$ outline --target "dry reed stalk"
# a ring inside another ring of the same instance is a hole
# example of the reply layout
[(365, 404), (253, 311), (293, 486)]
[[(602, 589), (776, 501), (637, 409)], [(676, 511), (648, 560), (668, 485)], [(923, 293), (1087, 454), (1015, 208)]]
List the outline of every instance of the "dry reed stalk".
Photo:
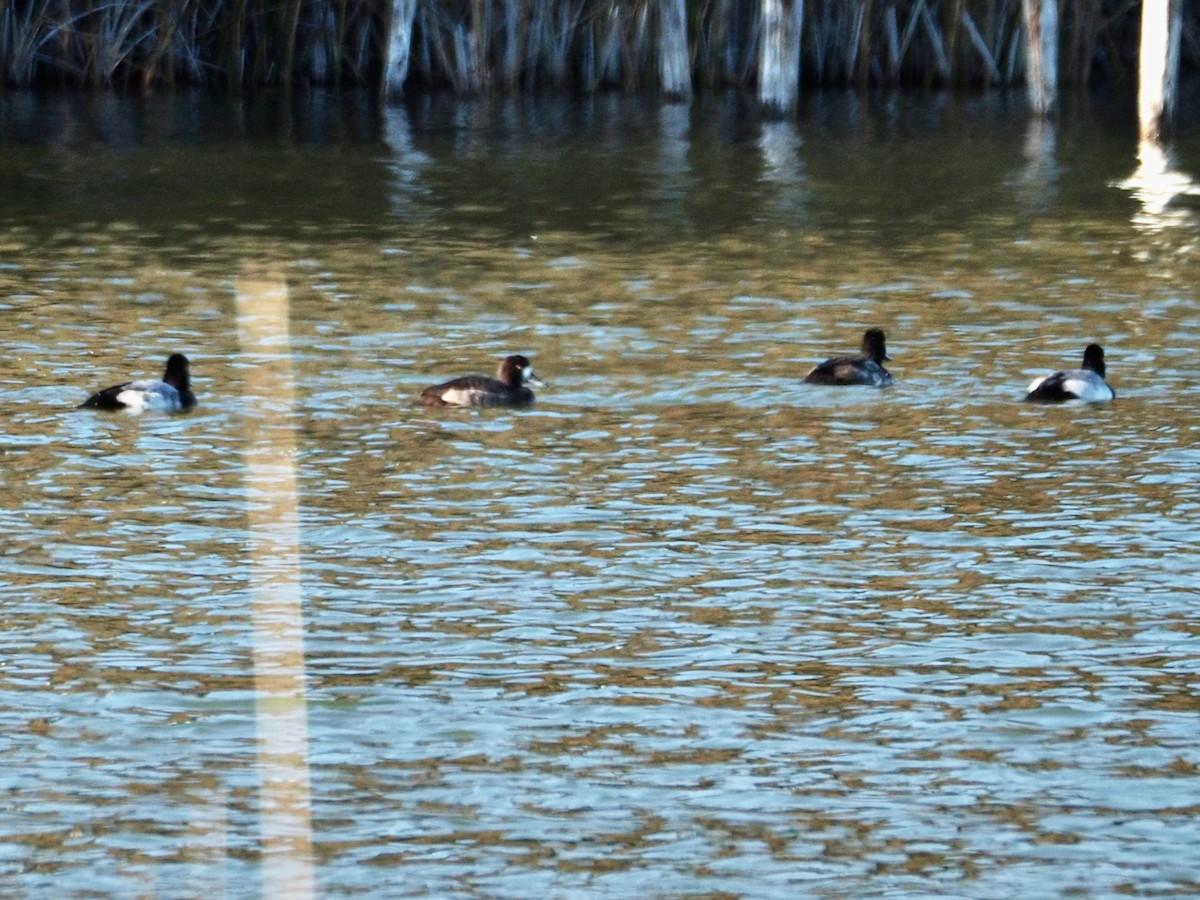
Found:
[(275, 70), (275, 49), (273, 21), (278, 16), (274, 9), (265, 13), (259, 5), (249, 0), (247, 10), (250, 14), (246, 23), (246, 42), (241, 49), (242, 54), (246, 61), (248, 74), (247, 85), (263, 85), (269, 83)]
[(947, 58), (951, 61), (951, 69), (955, 76), (955, 80), (959, 82), (970, 79), (970, 68), (969, 61), (960, 55), (960, 47), (963, 28), (962, 19), (966, 0), (950, 0), (941, 7), (939, 24), (942, 34), (942, 41)]
[(660, 91), (668, 100), (685, 100), (691, 97), (692, 78), (687, 36), (687, 12), (685, 0), (661, 3), (659, 10), (658, 70)]
[(471, 41), (469, 63), (469, 75), (472, 93), (488, 92), (491, 69), (490, 65), (492, 28), (491, 24), (493, 4), (487, 0), (471, 0)]
[[(343, 72), (343, 63), (347, 61), (347, 52), (349, 30), (348, 0), (336, 0), (332, 7), (334, 20), (332, 30), (330, 55), (332, 59), (334, 86), (340, 86)], [(384, 15), (385, 36), (383, 46), (387, 46), (386, 41), (390, 39), (391, 32), (388, 24), (391, 20)], [(389, 70), (390, 54), (380, 67), (380, 71), (386, 79)], [(407, 57), (406, 55), (404, 74), (407, 77)], [(388, 96), (382, 92), (380, 96)], [(394, 15), (394, 3), (392, 9)]]
[(1159, 142), (1170, 133), (1177, 105), (1178, 83), (1178, 63), (1183, 31), (1182, 0), (1169, 0), (1165, 4), (1143, 4), (1140, 34), (1141, 44), (1138, 98), (1139, 104), (1139, 134), (1142, 142)]
[(542, 10), (541, 0), (531, 0), (529, 15), (528, 27), (524, 44), (524, 59), (523, 68), (527, 85), (531, 87), (536, 83), (536, 77), (540, 55), (545, 38), (542, 34), (549, 26), (541, 14)]
[(898, 32), (898, 25), (894, 6), (888, 4), (885, 13), (885, 34), (887, 45), (887, 52), (886, 79), (888, 83), (894, 83), (898, 80), (900, 63), (900, 44)]
[(643, 74), (646, 70), (647, 55), (646, 48), (649, 43), (651, 6), (647, 3), (633, 3), (622, 58), (623, 88), (628, 92), (633, 92), (642, 86)]
[(899, 81), (901, 68), (915, 36), (917, 28), (920, 23), (921, 15), (925, 8), (926, 0), (917, 0), (909, 11), (909, 16), (899, 43), (899, 48), (895, 64), (894, 80)]
[(229, 12), (225, 27), (220, 30), (218, 58), (218, 66), (223, 74), (227, 88), (232, 92), (240, 91), (245, 79), (243, 47), (247, 0), (229, 0), (228, 7)]
[(471, 37), (465, 25), (457, 21), (453, 26), (451, 31), (449, 45), (452, 49), (452, 58), (453, 74), (456, 94), (464, 95), (475, 92), (472, 84), (469, 58)]
[(325, 0), (310, 0), (311, 4), (307, 27), (301, 43), (301, 65), (309, 80), (318, 84), (327, 84), (335, 79), (331, 74), (330, 42), (329, 37), (333, 29), (333, 7)]
[(1095, 34), (1085, 34), (1096, 28), (1096, 14), (1099, 4), (1094, 0), (1071, 0), (1070, 4), (1064, 4), (1065, 17), (1074, 25), (1064, 31), (1062, 73), (1068, 83), (1086, 84), (1090, 77), (1091, 62), (1094, 51)]
[(859, 61), (859, 56), (864, 46), (864, 41), (869, 47), (869, 38), (863, 38), (867, 31), (867, 3), (859, 3), (854, 6), (851, 21), (850, 33), (844, 68), (845, 74), (845, 83), (850, 84), (858, 81)]
[[(383, 83), (383, 96), (397, 97), (401, 93), (409, 71), (411, 54), (414, 18), (416, 13), (416, 0), (392, 0), (387, 9), (388, 14), (385, 21), (386, 35), (384, 45), (385, 58), (381, 67)], [(341, 16), (345, 15), (345, 2), (341, 6)], [(344, 19), (340, 27), (344, 27)]]
[(153, 47), (141, 66), (141, 89), (148, 92), (157, 79), (169, 84), (174, 83), (175, 65), (173, 57), (174, 39), (178, 27), (179, 11), (175, 9), (175, 0), (160, 4), (154, 14), (154, 32)]
[(276, 69), (276, 77), (280, 84), (286, 87), (294, 81), (296, 74), (297, 38), (301, 11), (302, 0), (286, 0), (279, 13), (277, 38), (280, 48), (281, 60)]
[[(940, 32), (929, 10), (928, 5), (923, 5), (921, 12), (921, 21), (925, 27), (930, 49), (933, 55), (936, 72), (944, 83), (950, 81), (952, 69), (949, 59), (944, 49)], [(929, 80), (930, 71), (927, 67), (925, 77)]]
[(625, 13), (618, 7), (614, 6), (605, 18), (603, 36), (598, 57), (600, 83), (616, 86), (620, 84), (622, 76), (622, 45), (621, 38), (625, 22)]
[[(461, 93), (465, 88), (460, 79), (455, 56), (451, 48), (453, 37), (448, 41), (445, 32), (445, 26), (437, 17), (437, 10), (430, 9), (423, 4), (419, 4), (421, 31), (425, 38), (424, 48), (429, 58), (428, 68), (432, 69), (436, 64), (449, 82), (452, 89)], [(449, 26), (452, 32), (454, 27), (452, 22)]]
[(519, 87), (521, 72), (520, 66), (522, 39), (520, 28), (521, 14), (525, 6), (524, 0), (510, 0), (504, 7), (501, 26), (503, 33), (501, 44), (503, 48), (500, 58), (500, 81), (505, 90), (514, 91)]
[(376, 37), (377, 27), (372, 10), (360, 8), (352, 12), (350, 25), (346, 29), (346, 39), (342, 46), (341, 59), (348, 69), (348, 73), (356, 84), (366, 84), (375, 68), (378, 54)]
[(981, 58), (987, 77), (987, 84), (998, 84), (1001, 80), (999, 68), (992, 56), (990, 49), (980, 33), (969, 12), (965, 8), (962, 12), (962, 23), (970, 42)]
[(6, 2), (0, 15), (0, 59), (5, 59), (4, 76), (7, 81), (16, 84), (31, 84), (36, 77), (38, 60), (44, 45), (54, 39), (54, 30), (42, 28), (41, 17), (35, 17), (35, 4), (26, 4), (23, 10), (18, 10), (16, 3)]
[(768, 115), (781, 115), (794, 108), (798, 98), (801, 57), (800, 50), (805, 0), (762, 0), (761, 7), (762, 36), (760, 45), (758, 98), (761, 107)]
[(555, 5), (557, 14), (551, 34), (553, 39), (549, 52), (550, 64), (550, 83), (557, 88), (565, 88), (570, 86), (571, 61), (571, 49), (580, 23), (584, 17), (586, 6), (586, 0), (574, 3), (559, 0)]
[(694, 67), (700, 84), (707, 87), (730, 85), (744, 87), (751, 82), (754, 65), (756, 38), (752, 36), (756, 9), (742, 0), (708, 0), (695, 17), (696, 24), (693, 30), (695, 37)]
[(863, 22), (863, 26), (859, 31), (858, 55), (855, 81), (858, 85), (858, 89), (863, 90), (870, 84), (871, 76), (871, 22), (872, 4), (871, 0), (864, 0), (862, 7), (859, 7)]
[[(812, 72), (818, 86), (826, 80), (827, 50), (832, 38), (831, 31), (831, 4), (814, 2), (810, 9), (808, 33), (809, 37), (809, 52), (804, 60), (808, 70)], [(764, 20), (766, 17), (766, 4), (764, 4)]]
[(1058, 17), (1057, 0), (1023, 0), (1026, 46), (1026, 86), (1030, 107), (1034, 114), (1040, 116), (1050, 116), (1057, 104), (1058, 56)]
[[(139, 83), (146, 88), (180, 79), (199, 82), (223, 81), (233, 91), (303, 78), (323, 84), (374, 82), (392, 96), (408, 81), (470, 93), (551, 86), (591, 92), (616, 86), (628, 91), (658, 88), (665, 96), (687, 97), (696, 87), (748, 86), (777, 78), (764, 70), (764, 38), (775, 31), (763, 21), (773, 8), (806, 4), (792, 53), (804, 42), (803, 79), (823, 84), (890, 84), (916, 80), (989, 84), (1017, 82), (1029, 68), (1024, 56), (1023, 0), (0, 0), (0, 77), (7, 84), (62, 82), (92, 85)], [(1092, 77), (1133, 78), (1139, 0), (1047, 0), (1061, 9), (1061, 81), (1085, 86)], [(1182, 55), (1193, 63), (1200, 55), (1200, 3), (1185, 3)]]
[(857, 64), (856, 57), (860, 43), (860, 33), (863, 27), (863, 8), (860, 3), (842, 4), (838, 19), (833, 50), (834, 56), (830, 61), (830, 75), (833, 82), (843, 84), (852, 83)]
[(1023, 45), (1023, 34), (1018, 30), (1013, 32), (1010, 38), (1008, 50), (1006, 54), (1005, 83), (1010, 85), (1016, 82), (1016, 76), (1020, 71), (1020, 52)]
[(85, 47), (81, 68), (85, 82), (98, 86), (112, 85), (119, 70), (132, 71), (139, 48), (144, 44), (152, 44), (155, 33), (153, 21), (154, 0), (143, 0), (141, 4), (119, 0), (113, 0), (92, 6), (82, 12), (73, 20), (74, 30)]
[(207, 24), (203, 22), (201, 4), (192, 0), (185, 0), (179, 12), (178, 28), (173, 38), (172, 58), (177, 69), (177, 77), (182, 77), (191, 83), (199, 83), (203, 82), (204, 64), (199, 52), (202, 34), (208, 33), (211, 27), (211, 19)]

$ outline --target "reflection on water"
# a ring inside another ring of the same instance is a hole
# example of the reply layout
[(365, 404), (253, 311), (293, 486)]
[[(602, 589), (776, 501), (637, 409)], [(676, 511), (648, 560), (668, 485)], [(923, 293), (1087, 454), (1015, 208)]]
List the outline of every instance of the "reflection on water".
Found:
[(1189, 227), (1194, 231), (1198, 225), (1195, 213), (1177, 203), (1183, 198), (1200, 196), (1200, 188), (1190, 176), (1176, 167), (1169, 150), (1156, 140), (1142, 139), (1138, 146), (1138, 164), (1133, 174), (1119, 183), (1119, 187), (1129, 190), (1141, 206), (1132, 219), (1134, 226), (1149, 232), (1155, 232), (1172, 227)]
[(1044, 215), (1051, 212), (1057, 193), (1056, 187), (1061, 171), (1057, 158), (1057, 125), (1044, 117), (1035, 117), (1027, 124), (1024, 151), (1026, 163), (1017, 179), (1018, 193), (1026, 213), (1030, 215)]
[[(280, 132), (239, 111), (168, 116), (137, 97), (113, 108), (126, 125), (66, 115), (89, 139), (14, 129), (1, 159), (0, 400), (10, 412), (0, 436), (0, 724), (0, 887), (13, 896), (230, 894), (571, 896), (712, 895), (1037, 895), (1195, 892), (1200, 792), (1195, 608), (1199, 529), (1195, 224), (1143, 230), (1122, 179), (1136, 149), (1084, 116), (1034, 130), (1000, 98), (956, 104), (897, 95), (884, 105), (836, 96), (810, 98), (799, 122), (757, 123), (728, 98), (660, 109), (641, 101), (449, 103), (427, 98), (372, 118), (326, 97)], [(72, 409), (108, 372), (139, 371), (177, 349), (190, 355), (200, 406), (186, 417), (108, 417)], [(433, 411), (411, 406), (416, 391), (447, 371), (488, 368), (506, 352), (527, 352), (550, 384), (530, 411)], [(1105, 345), (1118, 400), (1103, 406), (1032, 407), (1019, 401), (1031, 377), (1074, 361), (1089, 339)], [(894, 389), (840, 390), (799, 384), (810, 365), (852, 345), (870, 324), (888, 330)], [(1194, 173), (1197, 147), (1183, 140), (1169, 169)], [(342, 141), (316, 140), (330, 122), (345, 122)]]
[(300, 898), (313, 896), (311, 801), (303, 618), (300, 584), (300, 536), (296, 464), (296, 437), (289, 421), (296, 402), (289, 347), (290, 310), (286, 283), (279, 274), (240, 277), (235, 286), (240, 357), (245, 361), (247, 535), (249, 544), (258, 760), (262, 797), (263, 888), (268, 894)]

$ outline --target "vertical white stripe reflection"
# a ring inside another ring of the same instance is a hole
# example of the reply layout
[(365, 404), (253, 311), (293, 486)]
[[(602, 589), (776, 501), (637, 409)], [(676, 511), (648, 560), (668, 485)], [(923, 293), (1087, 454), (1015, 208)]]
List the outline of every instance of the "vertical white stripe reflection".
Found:
[(263, 896), (303, 900), (315, 896), (310, 812), (311, 808), (300, 573), (298, 504), (295, 467), (294, 392), (289, 337), (289, 295), (283, 275), (274, 272), (246, 273), (235, 282), (239, 341), (245, 366), (245, 422), (247, 521), (251, 567), (253, 646), (263, 859)]

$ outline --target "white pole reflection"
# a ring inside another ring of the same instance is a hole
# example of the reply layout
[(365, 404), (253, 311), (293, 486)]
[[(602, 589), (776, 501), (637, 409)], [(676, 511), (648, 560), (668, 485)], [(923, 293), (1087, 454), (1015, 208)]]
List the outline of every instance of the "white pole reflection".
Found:
[(405, 219), (413, 218), (413, 201), (423, 192), (422, 174), (430, 159), (419, 150), (413, 138), (408, 115), (404, 107), (392, 105), (383, 110), (383, 140), (392, 153), (388, 164), (393, 178), (389, 199), (392, 214)]
[(1012, 181), (1016, 196), (1024, 213), (1034, 215), (1043, 214), (1049, 211), (1058, 192), (1060, 169), (1057, 159), (1057, 125), (1053, 120), (1043, 117), (1033, 117), (1027, 122), (1023, 147), (1024, 164)]
[(808, 201), (808, 188), (802, 151), (803, 141), (794, 121), (789, 118), (763, 121), (757, 142), (762, 164), (760, 180), (772, 186), (773, 192), (770, 197), (770, 205), (781, 217), (794, 221), (804, 216)]
[(300, 578), (298, 506), (295, 465), (295, 438), (290, 415), (294, 402), (289, 336), (289, 297), (285, 281), (278, 273), (250, 273), (236, 280), (239, 343), (245, 361), (246, 494), (251, 576), (253, 647), (263, 860), (263, 895), (303, 900), (315, 896), (310, 811), (311, 807)]
[(688, 106), (680, 104), (664, 104), (658, 111), (659, 138), (657, 161), (658, 180), (659, 186), (655, 192), (659, 197), (677, 207), (687, 195), (691, 170), (689, 156), (691, 149), (691, 112)]
[(1158, 232), (1170, 227), (1193, 223), (1194, 218), (1190, 212), (1175, 203), (1178, 197), (1200, 193), (1192, 178), (1177, 168), (1163, 139), (1172, 110), (1177, 86), (1179, 54), (1182, 28), (1182, 5), (1174, 0), (1148, 0), (1143, 4), (1138, 96), (1140, 134), (1137, 168), (1131, 176), (1116, 185), (1131, 192), (1141, 205), (1132, 220), (1135, 227), (1148, 232)]
[(762, 159), (764, 180), (783, 185), (803, 184), (805, 180), (801, 153), (802, 139), (793, 120), (770, 120), (762, 123), (758, 141), (758, 146)]
[(1169, 150), (1153, 138), (1143, 138), (1139, 143), (1137, 168), (1132, 175), (1116, 185), (1121, 188), (1129, 190), (1139, 203), (1139, 208), (1132, 218), (1132, 223), (1142, 231), (1156, 232), (1167, 228), (1194, 223), (1194, 217), (1188, 210), (1174, 203), (1179, 197), (1187, 195), (1200, 195), (1200, 188), (1191, 177), (1176, 168)]

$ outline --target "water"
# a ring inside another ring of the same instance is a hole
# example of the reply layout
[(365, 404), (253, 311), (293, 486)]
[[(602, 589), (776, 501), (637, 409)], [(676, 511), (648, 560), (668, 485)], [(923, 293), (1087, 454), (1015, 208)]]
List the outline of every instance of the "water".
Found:
[[(1143, 177), (1123, 104), (1073, 107), (1055, 127), (1031, 126), (1013, 99), (810, 97), (798, 123), (758, 124), (730, 99), (703, 100), (694, 111), (623, 100), (464, 105), (430, 98), (377, 116), (346, 98), (315, 96), (293, 106), (227, 110), (187, 96), (171, 101), (8, 96), (0, 171), (0, 400), (6, 408), (0, 472), (0, 887), (6, 896), (735, 896), (758, 897), (1165, 895), (1200, 891), (1198, 555), (1197, 200), (1186, 191), (1164, 205)], [(421, 386), (494, 366), (506, 352), (527, 352), (549, 385), (531, 411), (429, 411), (409, 405)], [(90, 391), (131, 375), (154, 375), (173, 350), (191, 356), (200, 406), (191, 416), (112, 417), (72, 409)], [(1030, 407), (1019, 400), (1033, 376), (1077, 362), (1089, 340), (1104, 343), (1118, 400), (1106, 406)], [(897, 385), (885, 391), (808, 388), (798, 381), (815, 361), (853, 349), (868, 325), (886, 327)], [(1185, 132), (1168, 161), (1177, 179), (1200, 171), (1200, 144)]]

